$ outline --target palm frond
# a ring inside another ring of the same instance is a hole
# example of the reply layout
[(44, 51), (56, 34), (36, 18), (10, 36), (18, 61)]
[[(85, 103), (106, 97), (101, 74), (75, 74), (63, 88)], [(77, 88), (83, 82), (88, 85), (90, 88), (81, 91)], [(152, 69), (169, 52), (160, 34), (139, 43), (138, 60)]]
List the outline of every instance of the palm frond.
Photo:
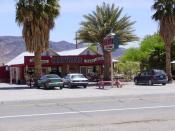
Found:
[(37, 50), (46, 51), (49, 46), (49, 35), (50, 31), (54, 26), (54, 20), (59, 14), (60, 6), (58, 2), (60, 0), (46, 0), (48, 1), (42, 0), (18, 0), (18, 2), (16, 4), (16, 22), (21, 26), (22, 24), (23, 28), (22, 34), (26, 45), (26, 49), (31, 52), (33, 52)]
[(135, 23), (135, 22), (130, 21), (130, 17), (125, 15), (125, 16), (122, 17), (121, 15), (123, 10), (123, 8), (115, 7), (115, 5), (113, 4), (111, 5), (104, 2), (101, 6), (97, 5), (96, 8), (96, 10), (91, 13), (84, 15), (84, 21), (82, 21), (80, 25), (81, 25), (80, 29), (78, 31), (78, 40), (82, 42), (100, 43), (101, 44), (105, 36), (112, 32), (118, 34), (118, 35), (121, 40), (122, 44), (124, 44), (127, 42), (138, 40), (138, 37), (132, 33), (134, 32), (134, 31), (132, 27)]

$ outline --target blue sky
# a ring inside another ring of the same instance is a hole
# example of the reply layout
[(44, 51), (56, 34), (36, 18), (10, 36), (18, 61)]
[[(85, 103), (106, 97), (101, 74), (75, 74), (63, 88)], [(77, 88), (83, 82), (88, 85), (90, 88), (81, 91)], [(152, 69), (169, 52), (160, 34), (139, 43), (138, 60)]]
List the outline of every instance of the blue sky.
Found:
[[(154, 13), (151, 7), (154, 1), (155, 0), (60, 0), (61, 9), (60, 12), (60, 16), (56, 19), (55, 23), (55, 27), (51, 32), (50, 36), (50, 40), (57, 42), (58, 41), (64, 40), (66, 41), (75, 43), (75, 32), (79, 29), (79, 25), (80, 23), (83, 19), (83, 15), (86, 14), (90, 13), (94, 10), (95, 10), (97, 3), (99, 6), (103, 2), (111, 3), (115, 3), (116, 6), (123, 7), (124, 9), (122, 15), (126, 14), (130, 16), (132, 21), (136, 21), (136, 24), (134, 25), (135, 33), (138, 36), (142, 39), (145, 35), (152, 34), (157, 31), (158, 27), (157, 23), (151, 19), (152, 14)], [(0, 9), (0, 36), (21, 36), (22, 27), (19, 27), (15, 22), (15, 4), (17, 0), (1, 0)], [(136, 46), (138, 42), (134, 43), (129, 43), (128, 47), (132, 46)]]

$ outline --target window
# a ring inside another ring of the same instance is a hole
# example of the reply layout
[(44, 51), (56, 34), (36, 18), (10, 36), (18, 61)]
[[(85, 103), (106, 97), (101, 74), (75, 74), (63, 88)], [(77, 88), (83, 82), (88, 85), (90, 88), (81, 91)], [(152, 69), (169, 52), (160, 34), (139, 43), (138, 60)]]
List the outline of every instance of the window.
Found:
[(84, 76), (80, 74), (81, 75), (72, 75), (71, 77), (72, 79), (81, 78), (86, 78)]
[(47, 78), (61, 78), (57, 75), (51, 74), (53, 75), (46, 75)]
[(139, 75), (141, 76), (145, 76), (149, 74), (147, 72), (143, 72)]
[(80, 73), (85, 74), (86, 74), (86, 67), (80, 67)]

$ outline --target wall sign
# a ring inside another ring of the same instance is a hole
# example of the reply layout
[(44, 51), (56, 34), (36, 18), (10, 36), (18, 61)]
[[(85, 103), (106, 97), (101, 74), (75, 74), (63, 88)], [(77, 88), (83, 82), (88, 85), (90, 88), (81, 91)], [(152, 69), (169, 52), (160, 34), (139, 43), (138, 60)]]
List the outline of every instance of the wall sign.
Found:
[(104, 59), (104, 58), (100, 56), (101, 57), (89, 58), (85, 58), (78, 56), (71, 57), (67, 56), (68, 57), (53, 57), (52, 60), (51, 60), (53, 64), (58, 64), (71, 63), (69, 64), (74, 63), (93, 63), (101, 61), (105, 60)]
[(82, 63), (83, 61), (84, 60), (80, 57), (53, 57), (51, 61), (52, 63), (57, 64), (71, 63)]
[[(44, 66), (44, 64), (49, 65), (53, 65), (51, 64), (55, 65), (55, 64), (57, 65), (62, 64), (60, 65), (65, 64), (93, 64), (97, 63), (101, 62), (99, 63), (103, 62), (104, 59), (103, 56), (99, 55), (87, 55), (82, 56), (55, 56), (49, 57), (51, 56), (44, 57), (43, 56), (41, 61)], [(34, 65), (33, 57), (29, 56), (26, 56), (25, 59), (25, 65)]]

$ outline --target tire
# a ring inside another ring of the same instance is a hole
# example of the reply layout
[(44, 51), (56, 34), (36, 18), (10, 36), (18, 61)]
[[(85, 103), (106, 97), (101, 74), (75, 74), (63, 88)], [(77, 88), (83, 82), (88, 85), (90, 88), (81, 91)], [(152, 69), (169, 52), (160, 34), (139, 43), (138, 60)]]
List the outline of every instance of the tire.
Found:
[(40, 89), (40, 86), (38, 85), (35, 87), (38, 89)]
[(162, 85), (166, 85), (166, 83), (162, 83)]
[(60, 86), (60, 90), (64, 89), (63, 88), (63, 86)]
[(87, 85), (82, 86), (85, 88), (87, 88)]
[(71, 83), (68, 83), (68, 88), (71, 89), (72, 87)]
[(150, 79), (148, 82), (149, 87), (150, 86), (154, 84), (153, 83)]
[(45, 82), (44, 87), (45, 90), (48, 89), (48, 84), (46, 83)]
[(34, 86), (38, 89), (40, 89), (40, 85), (37, 83), (36, 82)]
[(135, 79), (134, 81), (135, 85), (138, 85), (138, 81)]

